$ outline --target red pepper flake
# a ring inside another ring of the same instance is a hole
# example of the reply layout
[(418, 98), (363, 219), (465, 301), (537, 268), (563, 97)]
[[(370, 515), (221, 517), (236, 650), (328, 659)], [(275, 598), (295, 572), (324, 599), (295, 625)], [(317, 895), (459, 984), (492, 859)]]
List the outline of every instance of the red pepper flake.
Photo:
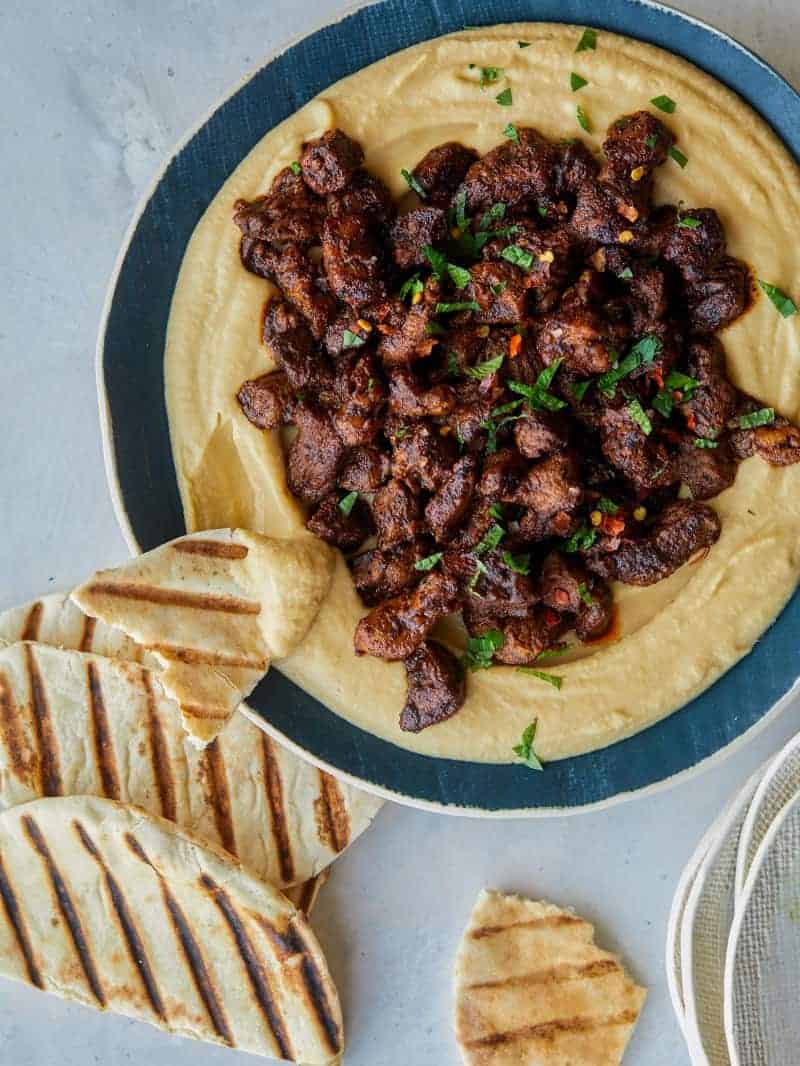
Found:
[(664, 385), (664, 381), (663, 376), (661, 371), (657, 369), (650, 371), (649, 377), (658, 385), (659, 389), (663, 389)]
[(569, 532), (572, 524), (570, 516), (567, 512), (561, 511), (554, 516), (551, 523), (553, 530), (557, 535), (566, 536)]
[(514, 358), (519, 354), (522, 343), (522, 336), (519, 334), (515, 334), (510, 338), (509, 347), (509, 354), (510, 358)]
[(604, 532), (611, 536), (616, 536), (623, 532), (626, 524), (624, 518), (607, 515), (604, 515), (602, 523), (602, 528)]
[(544, 622), (548, 628), (554, 628), (561, 624), (561, 618), (557, 611), (545, 607), (543, 614)]
[(693, 412), (689, 411), (685, 415), (687, 427), (691, 430), (694, 430), (696, 426), (696, 420), (695, 416)]
[(552, 594), (553, 598), (559, 607), (565, 608), (569, 606), (569, 595), (567, 591), (563, 589), (555, 589)]

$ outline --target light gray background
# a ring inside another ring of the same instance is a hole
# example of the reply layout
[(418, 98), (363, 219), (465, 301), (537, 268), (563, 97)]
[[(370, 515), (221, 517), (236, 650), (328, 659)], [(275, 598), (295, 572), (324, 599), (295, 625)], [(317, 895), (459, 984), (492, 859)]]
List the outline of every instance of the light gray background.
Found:
[[(106, 488), (95, 402), (94, 344), (106, 284), (134, 206), (174, 144), (226, 91), (277, 47), (331, 19), (344, 8), (341, 0), (239, 0), (235, 3), (174, 0), (36, 2), (0, 4), (0, 400), (2, 408), (0, 455), (0, 608), (75, 583), (97, 567), (122, 561), (127, 556)], [(598, 813), (557, 820), (497, 823), (451, 819), (387, 805), (374, 826), (337, 865), (314, 918), (343, 998), (348, 1030), (347, 1066), (458, 1066), (451, 1030), (451, 966), (458, 939), (477, 891), (486, 884), (572, 905), (597, 924), (600, 943), (623, 953), (636, 977), (650, 987), (649, 999), (626, 1061), (627, 1066), (681, 1066), (688, 1061), (670, 1006), (664, 977), (663, 946), (669, 904), (681, 868), (724, 799), (798, 727), (796, 703), (737, 754), (674, 789)], [(163, 1036), (147, 1026), (100, 1015), (10, 983), (0, 981), (0, 1065), (5, 1066), (111, 1066), (131, 1062), (160, 1066), (209, 1066), (247, 1060), (228, 1051)], [(800, 86), (800, 11), (795, 0), (686, 0), (686, 9), (736, 36)]]

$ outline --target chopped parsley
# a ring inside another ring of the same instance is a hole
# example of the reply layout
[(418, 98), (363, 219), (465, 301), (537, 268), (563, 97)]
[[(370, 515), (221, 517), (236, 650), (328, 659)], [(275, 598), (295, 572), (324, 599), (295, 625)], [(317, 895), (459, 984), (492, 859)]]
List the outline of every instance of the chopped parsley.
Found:
[(437, 303), (435, 309), (435, 314), (447, 314), (456, 313), (462, 311), (479, 311), (481, 306), (475, 301), (458, 301), (456, 302), (449, 302)]
[(513, 123), (508, 123), (503, 130), (503, 134), (514, 143), (519, 144), (520, 140), (518, 131), (516, 127)]
[(401, 169), (401, 174), (411, 190), (417, 194), (423, 200), (427, 198), (427, 194), (414, 176), (406, 168)]
[(738, 418), (737, 423), (738, 427), (742, 429), (747, 429), (754, 428), (771, 424), (775, 421), (775, 412), (773, 408), (767, 407), (743, 415)]
[(515, 555), (508, 551), (503, 551), (502, 556), (503, 562), (514, 572), (526, 576), (530, 574), (530, 569), (531, 559), (530, 554), (523, 554)]
[(653, 335), (648, 335), (638, 341), (616, 367), (607, 372), (597, 379), (597, 386), (602, 392), (613, 396), (617, 383), (642, 365), (652, 363), (663, 348), (663, 344), (659, 338)]
[(646, 146), (651, 149), (655, 148), (658, 142), (658, 137), (655, 133), (646, 138), (645, 143)]
[(350, 515), (358, 499), (359, 494), (356, 490), (348, 494), (339, 501), (338, 507), (342, 513), (348, 516)]
[(565, 644), (559, 647), (544, 650), (537, 656), (535, 661), (538, 663), (548, 662), (559, 658), (573, 650), (574, 645)]
[(401, 441), (405, 439), (409, 432), (409, 428), (406, 426), (399, 426), (394, 430), (393, 434), (396, 440)]
[(581, 37), (575, 50), (578, 53), (588, 50), (595, 50), (597, 42), (597, 31), (591, 28), (585, 28)]
[[(524, 401), (520, 399), (500, 406), (492, 410), (491, 417), (483, 420), (479, 424), (480, 428), (487, 431), (487, 437), (486, 450), (487, 454), (494, 454), (497, 450), (497, 434), (506, 424), (518, 420), (522, 415), (517, 413), (511, 414), (521, 406)], [(492, 510), (493, 517), (502, 517), (502, 511), (499, 516)]]
[(513, 100), (511, 87), (507, 87), (498, 94), (495, 98), (498, 105), (505, 107), (512, 106)]
[(591, 133), (591, 125), (587, 115), (582, 106), (578, 105), (576, 111), (576, 115), (578, 123), (583, 130), (588, 133)]
[(533, 265), (533, 254), (527, 250), (518, 245), (512, 244), (503, 249), (501, 254), (502, 258), (526, 271), (530, 271)]
[(519, 48), (524, 49), (530, 47), (532, 43), (528, 41), (518, 40), (517, 43)]
[(570, 87), (573, 92), (577, 91), (589, 84), (588, 81), (579, 74), (575, 72), (570, 72)]
[(432, 554), (424, 558), (419, 560), (415, 563), (414, 568), (417, 571), (429, 571), (435, 568), (443, 558), (443, 552), (440, 551)]
[(617, 277), (622, 280), (629, 280), (633, 278), (633, 273), (630, 267), (625, 266), (622, 270), (617, 273)]
[(441, 252), (429, 245), (424, 245), (422, 250), (430, 265), (433, 273), (437, 278), (441, 278), (447, 271), (448, 262), (446, 256)]
[(480, 380), (496, 372), (501, 366), (504, 360), (504, 353), (499, 354), (472, 366), (464, 368), (464, 373), (473, 378)]
[(547, 205), (541, 203), (537, 203), (537, 211), (540, 217), (544, 218), (548, 218), (548, 209)]
[(585, 582), (581, 582), (578, 587), (578, 593), (582, 602), (588, 606), (593, 606), (595, 602)]
[(663, 112), (670, 114), (674, 112), (676, 108), (676, 102), (666, 95), (660, 95), (651, 99), (650, 103)]
[(461, 371), (456, 353), (450, 351), (447, 355), (446, 369), (448, 374), (457, 376), (460, 375)]
[(571, 391), (579, 403), (583, 401), (585, 395), (592, 383), (591, 379), (585, 379), (587, 380), (577, 382), (571, 386)]
[[(493, 66), (480, 67), (480, 78), (479, 82), (481, 89), (485, 89), (488, 85), (496, 83), (504, 74), (504, 68)], [(473, 67), (476, 65), (472, 64), (469, 66)]]
[(758, 278), (758, 284), (776, 308), (783, 318), (787, 318), (795, 315), (798, 311), (797, 306), (791, 298), (778, 287), (762, 280)]
[(673, 146), (669, 149), (668, 155), (682, 168), (684, 168), (688, 162), (688, 157), (681, 152), (677, 147)]
[(504, 518), (504, 514), (503, 505), (500, 503), (495, 503), (490, 506), (489, 511), (490, 515), (498, 521), (502, 521)]
[(503, 219), (506, 212), (506, 204), (503, 202), (496, 202), (485, 212), (481, 218), (479, 225), (479, 232), (486, 232), (490, 228), (492, 223)]
[(480, 559), (476, 559), (476, 567), (475, 571), (467, 585), (468, 591), (477, 598), (481, 599), (483, 598), (476, 590), (477, 584), (481, 576), (487, 572), (487, 568)]
[(596, 529), (581, 524), (577, 530), (563, 543), (563, 551), (570, 554), (579, 551), (585, 551), (590, 549), (594, 543), (598, 534)]
[(682, 395), (679, 402), (690, 399), (695, 390), (700, 386), (700, 382), (696, 379), (675, 370), (669, 372), (664, 381), (664, 388), (657, 393), (653, 400), (653, 408), (666, 418), (671, 416), (675, 402), (673, 392), (680, 391)]
[(362, 347), (365, 343), (365, 339), (358, 334), (346, 328), (343, 332), (342, 346), (344, 349)]
[(290, 169), (295, 176), (300, 176), (302, 172), (301, 164), (297, 161), (293, 161), (289, 166)]
[(601, 497), (597, 504), (597, 508), (601, 513), (609, 515), (615, 515), (619, 510), (619, 505), (607, 497)]
[(478, 637), (468, 639), (464, 660), (469, 670), (487, 669), (491, 666), (494, 653), (503, 646), (505, 639), (501, 631), (490, 629)]
[(643, 431), (645, 435), (649, 435), (652, 431), (652, 424), (639, 400), (634, 398), (628, 401), (627, 407), (630, 415)]
[(521, 739), (519, 744), (514, 746), (512, 750), (522, 761), (524, 765), (533, 770), (539, 771), (543, 771), (544, 767), (536, 754), (534, 750), (534, 743), (538, 721), (536, 718), (523, 732)]
[(540, 372), (533, 386), (514, 380), (509, 380), (507, 384), (509, 389), (524, 397), (531, 409), (554, 411), (560, 410), (567, 406), (566, 402), (558, 397), (552, 395), (549, 391), (550, 386), (564, 358), (559, 358)]
[(429, 322), (425, 327), (425, 334), (429, 336), (441, 336), (446, 335), (446, 330), (440, 323), (434, 322)]
[(677, 226), (681, 228), (697, 229), (702, 225), (701, 220), (691, 216), (683, 216), (678, 219)]
[(488, 531), (475, 547), (474, 552), (479, 555), (496, 548), (505, 535), (505, 531), (499, 524), (494, 523)]
[(518, 667), (517, 672), (535, 677), (551, 685), (557, 689), (561, 689), (564, 680), (561, 676), (552, 674), (530, 667)]
[(493, 285), (491, 285), (491, 291), (494, 296), (500, 296), (505, 291), (508, 286), (507, 282), (503, 281)]
[(420, 294), (424, 291), (424, 285), (419, 274), (415, 274), (404, 282), (400, 289), (399, 295), (401, 299), (405, 299), (409, 295), (413, 296)]
[(471, 282), (471, 276), (468, 270), (455, 264), (447, 262), (447, 271), (455, 286), (460, 289), (465, 287)]
[(718, 442), (707, 438), (696, 438), (694, 441), (694, 447), (701, 449), (714, 449), (718, 447)]

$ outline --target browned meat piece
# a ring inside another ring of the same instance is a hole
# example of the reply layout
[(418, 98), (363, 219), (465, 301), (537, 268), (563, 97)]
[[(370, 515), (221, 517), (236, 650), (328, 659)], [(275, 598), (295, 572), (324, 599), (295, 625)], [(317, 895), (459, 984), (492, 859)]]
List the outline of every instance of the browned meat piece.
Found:
[(319, 342), (325, 334), (326, 328), (336, 312), (336, 301), (331, 295), (320, 288), (318, 271), (305, 251), (297, 244), (287, 243), (281, 252), (273, 252), (270, 258), (264, 260), (265, 264), (269, 262), (271, 266), (271, 276), (283, 292), (284, 297), (299, 310), (306, 319), (313, 337)]
[(446, 552), (443, 565), (457, 576), (471, 593), (465, 599), (463, 607), (465, 625), (470, 632), (480, 630), (487, 620), (514, 617), (524, 617), (539, 600), (532, 578), (511, 568), (505, 560), (503, 551), (486, 552), (478, 556), (471, 552)]
[(413, 176), (424, 191), (426, 203), (442, 208), (447, 208), (470, 167), (479, 157), (476, 151), (457, 142), (447, 142), (431, 149), (416, 166), (413, 171)]
[[(325, 349), (332, 358), (337, 360), (342, 356), (352, 352), (354, 348), (360, 347), (371, 338), (373, 330), (372, 322), (359, 312), (349, 308), (343, 308), (328, 326), (325, 333), (324, 340)], [(349, 345), (345, 348), (345, 331), (352, 335)]]
[(542, 564), (540, 580), (540, 590), (542, 603), (558, 611), (575, 613), (579, 611), (582, 601), (581, 592), (586, 589), (587, 576), (584, 568), (577, 558), (566, 556), (558, 551), (552, 551), (547, 555)]
[(268, 194), (257, 198), (253, 201), (237, 200), (234, 206), (234, 221), (246, 237), (280, 246), (290, 241), (306, 246), (318, 243), (325, 217), (325, 202), (314, 195), (300, 176), (294, 174), (288, 166), (277, 175)]
[(587, 565), (602, 577), (640, 586), (653, 584), (669, 576), (696, 553), (714, 544), (719, 536), (721, 527), (719, 517), (707, 504), (693, 501), (676, 501), (663, 510), (650, 530), (639, 539), (623, 539), (617, 551), (606, 553), (592, 550), (586, 558)]
[(631, 323), (633, 334), (638, 337), (651, 332), (653, 324), (663, 319), (668, 310), (669, 296), (667, 279), (663, 270), (656, 266), (637, 263), (633, 270), (633, 276), (627, 284), (627, 290), (631, 311)]
[(576, 457), (570, 451), (562, 451), (532, 465), (520, 483), (514, 495), (514, 502), (527, 509), (520, 522), (520, 533), (525, 539), (536, 541), (554, 534), (563, 535), (563, 530), (569, 526), (569, 517), (582, 501), (583, 493), (580, 482), (580, 470)]
[(526, 617), (509, 619), (502, 622), (497, 626), (503, 634), (504, 640), (502, 647), (497, 650), (494, 657), (497, 662), (509, 665), (534, 665), (539, 655), (544, 651), (558, 644), (560, 638), (566, 630), (566, 626), (560, 615), (548, 608), (538, 608)]
[(702, 276), (687, 286), (686, 297), (688, 304), (690, 326), (693, 332), (703, 334), (712, 333), (727, 327), (747, 309), (750, 293), (750, 276), (747, 266), (741, 261), (725, 256)]
[(577, 237), (590, 244), (595, 242), (605, 245), (617, 243), (625, 232), (632, 236), (627, 238), (628, 246), (632, 246), (631, 242), (638, 242), (643, 226), (638, 207), (632, 222), (631, 198), (606, 182), (588, 181), (579, 187), (576, 194), (576, 204), (569, 222), (570, 228)]
[(436, 493), (430, 499), (425, 509), (425, 518), (434, 536), (439, 543), (444, 543), (450, 539), (467, 514), (476, 485), (477, 475), (477, 461), (474, 456), (466, 455), (457, 462), (448, 476)]
[(390, 462), (388, 455), (376, 447), (368, 446), (354, 447), (347, 453), (341, 465), (337, 482), (344, 490), (367, 493), (374, 492), (389, 478)]
[[(517, 225), (517, 230), (513, 236), (513, 245), (530, 254), (532, 261), (530, 268), (525, 275), (527, 287), (534, 290), (537, 312), (550, 311), (557, 302), (558, 298), (577, 262), (578, 243), (567, 225), (558, 225), (540, 231), (533, 222), (523, 219)], [(488, 242), (483, 251), (484, 259), (501, 260), (503, 252), (508, 246), (508, 239), (499, 239)]]
[(370, 510), (365, 501), (358, 499), (348, 514), (344, 512), (339, 505), (341, 500), (338, 494), (332, 493), (322, 500), (306, 524), (310, 531), (329, 544), (346, 552), (356, 550), (372, 532), (372, 520)]
[(307, 392), (324, 403), (333, 390), (333, 367), (319, 351), (307, 323), (298, 310), (281, 300), (272, 300), (265, 318), (263, 335), (264, 343), (280, 369), (284, 371), (293, 392)]
[(520, 484), (529, 466), (513, 447), (505, 447), (490, 455), (486, 456), (478, 488), (480, 495), (492, 502), (512, 502), (516, 500)]
[(274, 248), (265, 241), (243, 235), (240, 242), (240, 258), (243, 265), (249, 272), (268, 280), (273, 280)]
[(364, 154), (360, 145), (338, 129), (329, 129), (320, 137), (305, 143), (300, 161), (303, 178), (308, 186), (318, 195), (322, 196), (342, 190), (350, 181), (354, 173), (363, 164)]
[(465, 326), (456, 326), (449, 331), (447, 338), (447, 348), (448, 356), (452, 353), (455, 370), (459, 374), (463, 374), (467, 367), (471, 367), (487, 358), (489, 344), (495, 345), (486, 326), (471, 323)]
[(244, 382), (237, 395), (237, 399), (247, 419), (254, 425), (261, 429), (273, 429), (286, 420), (287, 407), (294, 394), (283, 371), (275, 371)]
[(581, 186), (595, 179), (599, 166), (595, 158), (582, 141), (574, 141), (557, 146), (558, 158), (556, 178), (556, 195), (567, 193), (574, 195)]
[(330, 215), (337, 217), (354, 214), (365, 214), (382, 230), (392, 222), (396, 214), (396, 208), (390, 191), (383, 181), (364, 170), (357, 170), (353, 176), (349, 184), (341, 191), (327, 197), (327, 208)]
[(602, 579), (594, 575), (587, 575), (585, 587), (575, 623), (576, 634), (582, 642), (601, 639), (611, 627), (614, 617), (613, 596), (610, 588)]
[(446, 648), (437, 642), (427, 641), (404, 661), (408, 683), (408, 695), (400, 717), (400, 726), (403, 731), (418, 732), (450, 717), (462, 706), (465, 698), (465, 676), (458, 659)]
[(409, 308), (400, 300), (393, 301), (389, 306), (387, 315), (378, 327), (381, 337), (378, 347), (378, 353), (387, 366), (407, 365), (430, 354), (436, 343), (436, 338), (428, 333), (428, 328), (435, 316), (435, 310), (440, 294), (439, 285), (435, 280), (429, 279), (425, 286), (422, 300)]
[(334, 490), (340, 463), (345, 449), (326, 411), (306, 401), (294, 404), (294, 422), (298, 431), (295, 439), (290, 446), (287, 457), (287, 484), (292, 493), (306, 503), (316, 503)]
[(695, 340), (690, 344), (686, 366), (686, 374), (701, 383), (681, 408), (692, 431), (699, 437), (714, 439), (721, 434), (736, 411), (738, 400), (738, 391), (726, 377), (724, 351), (720, 343), (712, 338)]
[(421, 507), (419, 499), (404, 482), (392, 478), (375, 495), (373, 502), (373, 514), (377, 529), (378, 546), (384, 549), (406, 541), (410, 541), (417, 537), (424, 529)]
[(477, 302), (479, 309), (476, 313), (477, 320), (486, 323), (506, 323), (510, 324), (520, 322), (526, 315), (527, 293), (529, 286), (529, 277), (516, 266), (503, 261), (482, 261), (470, 268), (471, 280), (466, 290), (466, 299)]
[(491, 502), (479, 496), (473, 499), (466, 522), (452, 540), (450, 547), (466, 550), (473, 548), (484, 538), (496, 520), (490, 509)]
[(418, 210), (411, 211), (399, 217), (392, 227), (390, 239), (394, 261), (400, 269), (407, 270), (416, 266), (428, 265), (428, 260), (423, 250), (425, 246), (437, 246), (443, 243), (447, 235), (447, 228), (444, 210), (433, 207), (426, 207)]
[(443, 417), (450, 413), (455, 405), (455, 393), (452, 387), (444, 384), (426, 387), (409, 368), (397, 367), (389, 373), (389, 409), (401, 419), (417, 419), (425, 417)]
[[(684, 209), (680, 215), (673, 208), (671, 212), (672, 224), (666, 231), (666, 239), (660, 254), (663, 258), (674, 265), (686, 280), (698, 279), (707, 273), (709, 268), (725, 253), (725, 234), (720, 220), (715, 210), (708, 208), (696, 209)], [(691, 225), (679, 224), (690, 219)]]
[(608, 168), (614, 179), (635, 184), (644, 181), (653, 169), (666, 161), (668, 152), (675, 142), (673, 134), (660, 120), (647, 111), (641, 110), (621, 118), (612, 123), (603, 144), (603, 150), (608, 162)]
[(392, 477), (402, 480), (415, 487), (420, 486), (426, 491), (436, 492), (449, 474), (457, 458), (457, 448), (453, 440), (438, 433), (435, 428), (425, 424), (418, 424), (407, 430), (406, 434), (397, 442), (392, 460)]
[(379, 433), (381, 426), (380, 413), (386, 399), (386, 389), (375, 354), (368, 350), (362, 355), (356, 355), (348, 369), (339, 372), (337, 386), (343, 398), (333, 415), (334, 425), (344, 443), (351, 447), (371, 444)]
[(614, 467), (640, 490), (648, 490), (673, 483), (677, 478), (676, 464), (664, 444), (653, 434), (648, 436), (634, 419), (627, 405), (619, 408), (605, 407), (599, 414), (599, 429), (603, 454)]
[[(756, 454), (772, 465), (779, 466), (791, 465), (800, 461), (800, 429), (781, 416), (777, 416), (772, 424), (753, 429), (737, 430), (731, 434), (731, 443), (737, 457), (743, 459)], [(746, 404), (743, 412), (757, 409), (759, 405), (751, 401)]]
[(567, 419), (561, 414), (545, 412), (530, 412), (514, 423), (514, 439), (520, 453), (528, 459), (538, 459), (560, 450), (566, 446), (569, 435), (569, 427)]
[(695, 445), (696, 438), (691, 437), (682, 441), (678, 456), (678, 468), (681, 478), (690, 488), (694, 499), (702, 500), (711, 499), (734, 483), (737, 465), (728, 445), (724, 440), (719, 442), (716, 447), (700, 448)]
[(424, 574), (415, 569), (416, 563), (433, 552), (429, 541), (418, 538), (398, 545), (389, 550), (371, 549), (350, 559), (349, 563), (355, 586), (363, 602), (368, 606), (374, 606), (383, 600), (393, 597), (418, 582)]
[(546, 366), (559, 358), (564, 360), (565, 367), (583, 378), (604, 373), (612, 367), (609, 351), (619, 351), (625, 344), (625, 331), (618, 326), (605, 320), (597, 312), (585, 307), (562, 307), (562, 309), (544, 317), (541, 322), (537, 340), (537, 355)]
[(469, 168), (459, 191), (466, 195), (466, 205), (469, 210), (486, 209), (498, 201), (510, 206), (531, 200), (548, 200), (553, 197), (558, 156), (556, 148), (535, 129), (520, 127), (518, 131), (519, 143), (509, 141), (491, 150)]
[(367, 654), (393, 661), (406, 659), (420, 646), (436, 623), (457, 608), (459, 600), (458, 582), (455, 578), (437, 570), (428, 574), (415, 589), (381, 603), (359, 622), (355, 632), (354, 646), (357, 655)]
[(325, 222), (322, 241), (324, 267), (331, 290), (336, 297), (356, 309), (381, 300), (385, 297), (385, 267), (381, 247), (365, 214), (351, 214), (337, 217), (329, 215)]

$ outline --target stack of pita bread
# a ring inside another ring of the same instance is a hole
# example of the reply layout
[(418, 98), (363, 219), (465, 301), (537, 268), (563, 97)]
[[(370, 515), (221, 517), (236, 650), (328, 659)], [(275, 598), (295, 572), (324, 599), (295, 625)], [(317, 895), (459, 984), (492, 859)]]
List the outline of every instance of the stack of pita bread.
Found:
[(112, 571), (100, 572), (69, 596), (50, 596), (0, 616), (0, 973), (93, 1005), (142, 1019), (172, 1031), (291, 1061), (323, 1064), (337, 1060), (343, 1047), (340, 1005), (324, 959), (306, 919), (328, 866), (369, 824), (382, 803), (302, 761), (254, 725), (243, 702), (275, 660), (291, 653), (306, 635), (328, 590), (335, 558), (318, 539), (279, 540), (237, 529), (183, 536)]

